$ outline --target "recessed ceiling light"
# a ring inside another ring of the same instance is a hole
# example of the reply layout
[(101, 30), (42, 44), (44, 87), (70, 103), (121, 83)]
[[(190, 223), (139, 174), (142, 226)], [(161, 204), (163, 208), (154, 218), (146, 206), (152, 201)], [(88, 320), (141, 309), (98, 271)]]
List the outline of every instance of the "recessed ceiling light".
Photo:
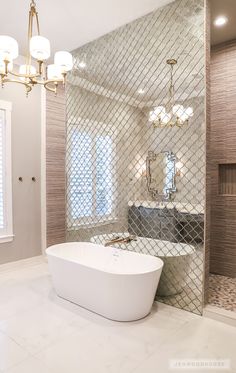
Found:
[(228, 21), (228, 18), (224, 16), (221, 16), (217, 17), (214, 21), (214, 25), (218, 27), (224, 26)]
[(79, 67), (83, 69), (84, 68), (86, 67), (86, 63), (83, 61), (81, 61), (78, 65)]
[(138, 91), (139, 94), (144, 94), (145, 92), (145, 90), (140, 88)]

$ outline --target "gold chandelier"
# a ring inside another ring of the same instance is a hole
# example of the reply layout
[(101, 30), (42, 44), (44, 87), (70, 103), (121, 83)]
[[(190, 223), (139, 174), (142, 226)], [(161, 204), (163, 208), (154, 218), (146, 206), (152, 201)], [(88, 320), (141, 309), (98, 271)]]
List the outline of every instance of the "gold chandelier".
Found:
[(173, 127), (181, 127), (188, 124), (189, 118), (193, 116), (193, 109), (190, 107), (184, 108), (184, 106), (179, 104), (175, 104), (175, 93), (173, 79), (173, 71), (174, 67), (177, 63), (177, 60), (173, 59), (167, 59), (167, 63), (170, 67), (171, 72), (170, 75), (170, 84), (168, 102), (166, 107), (162, 106), (155, 107), (152, 111), (149, 112), (149, 121), (152, 122), (154, 128)]
[[(67, 72), (71, 70), (73, 66), (72, 56), (69, 52), (63, 51), (56, 52), (54, 58), (54, 64), (50, 64), (46, 66), (45, 62), (50, 56), (50, 43), (48, 39), (40, 35), (40, 31), (38, 14), (36, 9), (36, 5), (34, 0), (30, 4), (28, 31), (28, 47), (25, 64), (20, 66), (18, 71), (14, 70), (13, 62), (18, 56), (18, 42), (10, 36), (0, 35), (0, 75), (2, 87), (4, 87), (4, 84), (9, 82), (23, 84), (26, 88), (27, 95), (35, 85), (39, 84), (44, 86), (48, 90), (57, 93), (57, 87), (59, 83), (65, 84)], [(34, 21), (36, 21), (36, 26), (37, 34), (33, 36)], [(32, 63), (33, 58), (37, 64), (37, 69)]]

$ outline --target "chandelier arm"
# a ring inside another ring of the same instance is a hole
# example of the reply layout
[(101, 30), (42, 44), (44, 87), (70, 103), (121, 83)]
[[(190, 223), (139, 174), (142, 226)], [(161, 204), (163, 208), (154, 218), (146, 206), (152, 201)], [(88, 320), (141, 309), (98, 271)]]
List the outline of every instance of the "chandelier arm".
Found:
[(32, 90), (32, 86), (29, 83), (15, 79), (3, 78), (2, 84), (3, 82), (3, 84), (6, 83), (17, 83), (25, 86), (27, 90), (27, 94), (28, 93)]
[(56, 88), (52, 88), (45, 85), (45, 89), (50, 92), (54, 93), (56, 96), (57, 93)]
[(22, 74), (15, 72), (11, 71), (7, 73), (9, 74), (16, 77), (29, 79), (33, 79), (41, 76), (41, 74), (39, 73), (31, 75), (32, 74)]
[[(51, 92), (54, 92), (56, 95), (57, 91), (57, 88), (59, 83), (63, 82), (63, 80), (59, 79), (57, 80), (46, 80), (44, 83), (44, 87)], [(49, 86), (51, 85), (49, 84), (54, 84), (54, 88)]]
[[(28, 84), (36, 85), (37, 84), (45, 86), (46, 89), (46, 86), (50, 84), (54, 84), (59, 85), (57, 84), (64, 82), (60, 79), (56, 80), (51, 79), (53, 80), (40, 80), (36, 79), (33, 77), (34, 78), (30, 78), (31, 83)], [(52, 89), (55, 89), (51, 87), (49, 87)]]

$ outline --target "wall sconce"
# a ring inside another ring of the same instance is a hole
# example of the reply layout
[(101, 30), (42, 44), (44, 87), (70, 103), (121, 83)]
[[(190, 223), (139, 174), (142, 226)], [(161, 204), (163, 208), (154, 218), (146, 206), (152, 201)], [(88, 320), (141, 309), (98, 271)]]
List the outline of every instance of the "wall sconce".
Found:
[(178, 169), (176, 169), (175, 177), (176, 175), (176, 177), (180, 177), (181, 175), (181, 171)]
[(178, 161), (176, 164), (176, 170), (175, 177), (181, 177), (183, 174), (183, 166), (182, 162)]

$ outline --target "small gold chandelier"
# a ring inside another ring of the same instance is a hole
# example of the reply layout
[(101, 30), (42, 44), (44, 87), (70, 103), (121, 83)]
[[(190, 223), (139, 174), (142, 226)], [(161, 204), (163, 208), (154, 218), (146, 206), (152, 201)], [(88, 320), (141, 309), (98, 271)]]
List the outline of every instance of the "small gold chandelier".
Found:
[(190, 107), (186, 108), (185, 109), (183, 105), (175, 104), (175, 100), (174, 97), (175, 95), (173, 79), (173, 71), (174, 67), (177, 63), (177, 60), (173, 59), (167, 59), (167, 63), (170, 67), (171, 72), (170, 81), (169, 95), (168, 99), (168, 103), (166, 107), (162, 106), (155, 107), (154, 110), (150, 111), (149, 116), (149, 121), (152, 122), (154, 128), (173, 127), (181, 127), (188, 124), (189, 118), (193, 116), (193, 109)]
[[(69, 52), (63, 51), (56, 52), (54, 58), (54, 64), (47, 65), (46, 67), (45, 62), (50, 56), (50, 41), (40, 35), (40, 31), (38, 14), (36, 10), (36, 5), (34, 0), (30, 4), (28, 31), (28, 49), (25, 64), (20, 66), (18, 72), (14, 71), (13, 66), (13, 60), (18, 57), (18, 42), (10, 36), (0, 35), (0, 75), (2, 87), (4, 87), (4, 84), (9, 82), (23, 84), (26, 88), (26, 93), (28, 94), (36, 84), (43, 85), (46, 89), (55, 93), (57, 92), (57, 87), (59, 83), (65, 83), (66, 76), (67, 72), (71, 70), (73, 66), (72, 56)], [(36, 23), (37, 35), (33, 36), (33, 32), (34, 20)], [(32, 64), (32, 58), (37, 61), (37, 69)]]

